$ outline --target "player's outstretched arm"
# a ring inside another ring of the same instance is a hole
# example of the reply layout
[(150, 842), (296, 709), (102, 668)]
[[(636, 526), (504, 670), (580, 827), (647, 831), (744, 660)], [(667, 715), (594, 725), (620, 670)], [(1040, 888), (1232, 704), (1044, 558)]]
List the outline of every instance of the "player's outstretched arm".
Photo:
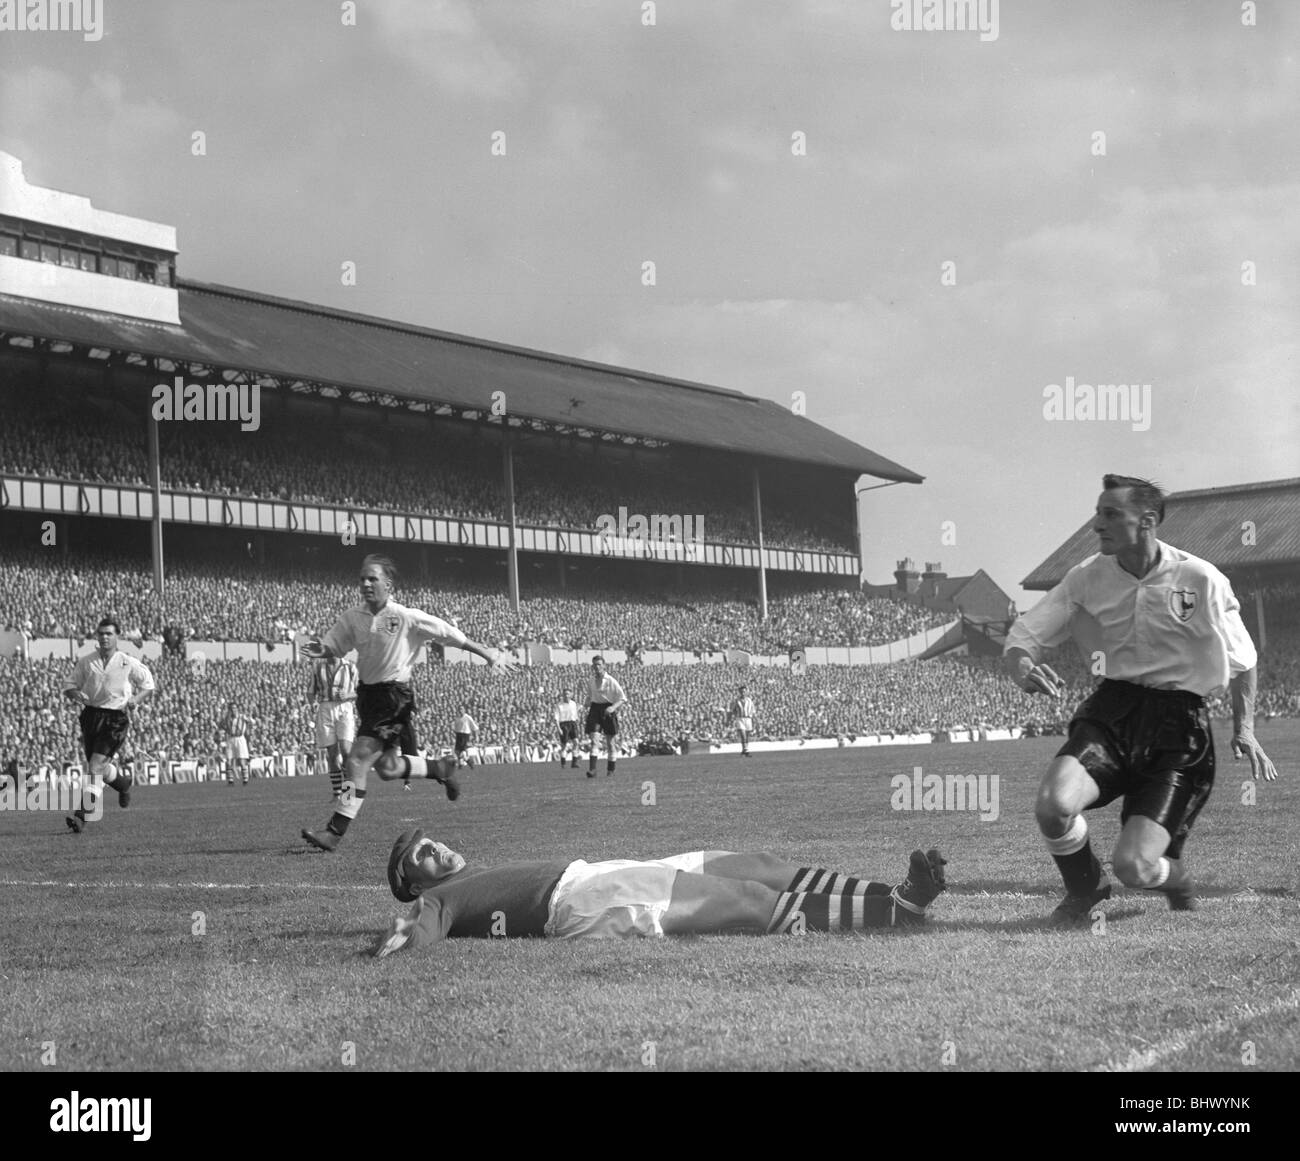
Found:
[(1249, 759), (1253, 779), (1275, 780), (1278, 776), (1277, 770), (1256, 739), (1254, 733), (1254, 713), (1257, 685), (1257, 670), (1253, 668), (1231, 677), (1229, 687), (1233, 710), (1234, 730), (1231, 746), (1235, 761), (1246, 755)]
[(1003, 658), (1004, 666), (1011, 679), (1027, 693), (1042, 693), (1054, 698), (1060, 697), (1064, 689), (1064, 682), (1049, 665), (1036, 663), (1031, 655), (1025, 650), (1012, 646), (1005, 651)]
[(510, 671), (518, 668), (518, 662), (510, 653), (490, 647), (466, 638), (464, 644), (459, 647), (484, 659), (494, 668), (505, 671)]

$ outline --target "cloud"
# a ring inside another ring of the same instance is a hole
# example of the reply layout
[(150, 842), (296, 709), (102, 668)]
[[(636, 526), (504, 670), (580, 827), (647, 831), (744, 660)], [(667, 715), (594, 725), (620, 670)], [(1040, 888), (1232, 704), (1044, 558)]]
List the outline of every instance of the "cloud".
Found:
[(434, 82), (444, 94), (455, 99), (470, 98), (504, 99), (523, 95), (528, 86), (522, 72), (482, 25), (473, 8), (462, 0), (385, 0), (372, 8), (381, 42), (385, 49), (414, 68), (422, 76)]

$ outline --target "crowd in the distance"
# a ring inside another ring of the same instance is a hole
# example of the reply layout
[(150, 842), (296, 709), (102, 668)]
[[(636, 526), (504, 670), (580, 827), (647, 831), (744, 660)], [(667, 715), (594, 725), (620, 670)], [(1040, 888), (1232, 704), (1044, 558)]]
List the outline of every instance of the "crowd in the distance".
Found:
[[(811, 666), (802, 674), (787, 668), (715, 664), (611, 666), (630, 699), (621, 721), (623, 743), (728, 740), (728, 707), (742, 681), (756, 705), (755, 736), (760, 739), (837, 738), (988, 728), (1030, 727), (1035, 732), (1063, 732), (1070, 713), (1096, 681), (1073, 653), (1058, 649), (1048, 660), (1068, 684), (1058, 702), (1024, 693), (1005, 676), (999, 660), (952, 657), (882, 666)], [(312, 754), (312, 714), (307, 700), (308, 668), (305, 663), (187, 661), (166, 656), (152, 664), (158, 692), (134, 714), (134, 748), (151, 758), (203, 758), (215, 752), (222, 707), (231, 701), (254, 721), (249, 738), (254, 754)], [(541, 749), (555, 734), (553, 712), (561, 689), (584, 701), (586, 666), (539, 666), (502, 674), (481, 666), (432, 663), (416, 667), (414, 677), (420, 741), (440, 748), (450, 744), (453, 720), (464, 711), (476, 719), (482, 745)], [(70, 663), (0, 659), (0, 761), (15, 755), (29, 763), (78, 759), (76, 710), (60, 696)], [(1258, 718), (1300, 715), (1300, 678), (1294, 652), (1274, 659), (1271, 650), (1262, 663)], [(1226, 694), (1211, 704), (1215, 716), (1231, 716)]]
[[(771, 596), (767, 623), (760, 622), (755, 599), (743, 600), (733, 589), (687, 599), (590, 584), (567, 591), (530, 581), (515, 615), (500, 584), (460, 577), (442, 587), (403, 585), (402, 601), (453, 621), (473, 637), (511, 648), (535, 641), (566, 649), (711, 652), (734, 648), (760, 653), (783, 652), (811, 645), (884, 645), (951, 621), (953, 617), (907, 602), (843, 591), (812, 590)], [(300, 631), (322, 631), (355, 597), (349, 577), (325, 577), (319, 568), (255, 565), (251, 560), (215, 562), (177, 556), (169, 562), (165, 607), (156, 596), (146, 561), (125, 556), (79, 553), (63, 557), (54, 549), (29, 548), (8, 553), (0, 562), (0, 625), (25, 630), (30, 637), (88, 637), (102, 609), (120, 616), (126, 638), (161, 640), (165, 626), (176, 626), (191, 640), (282, 642)]]
[[(283, 416), (266, 396), (257, 430), (243, 431), (238, 423), (160, 423), (161, 486), (167, 489), (499, 522), (506, 518), (500, 443), (472, 426), (396, 415), (350, 423), (308, 410)], [(752, 544), (756, 542), (748, 480), (731, 471), (703, 469), (698, 460), (649, 451), (637, 456), (618, 449), (535, 441), (515, 453), (516, 522), (526, 526), (590, 531), (625, 506), (631, 514), (704, 517), (704, 539), (711, 543)], [(73, 406), (30, 407), (30, 393), (0, 389), (0, 473), (143, 486), (148, 478), (145, 416), (111, 400), (80, 393)], [(764, 533), (767, 546), (849, 553), (855, 550), (847, 492), (839, 526), (830, 519), (827, 503), (790, 506), (781, 487), (772, 486), (766, 499)]]
[[(723, 740), (729, 733), (727, 710), (742, 679), (757, 705), (756, 737), (782, 738), (853, 736), (1020, 723), (1043, 709), (989, 667), (950, 661), (870, 667), (824, 666), (797, 675), (788, 669), (718, 665), (648, 666), (631, 664), (611, 668), (628, 693), (629, 704), (621, 719), (624, 740)], [(231, 701), (254, 721), (248, 739), (254, 754), (310, 754), (313, 745), (307, 664), (263, 662), (197, 662), (165, 657), (151, 664), (157, 687), (154, 697), (133, 713), (132, 743), (136, 751), (153, 758), (203, 758), (215, 751), (224, 704)], [(503, 675), (481, 666), (428, 664), (416, 668), (414, 679), (421, 742), (449, 745), (453, 721), (463, 711), (475, 718), (483, 745), (536, 745), (555, 736), (553, 713), (562, 688), (583, 701), (587, 666), (545, 666)], [(78, 760), (77, 710), (61, 697), (69, 662), (26, 662), (11, 658), (0, 660), (0, 699), (7, 708), (0, 725), (0, 756), (18, 755), (27, 763)]]

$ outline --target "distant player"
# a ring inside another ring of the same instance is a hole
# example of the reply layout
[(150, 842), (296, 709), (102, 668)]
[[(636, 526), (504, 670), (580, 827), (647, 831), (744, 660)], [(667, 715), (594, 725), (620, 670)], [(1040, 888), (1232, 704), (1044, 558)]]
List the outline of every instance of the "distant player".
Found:
[(222, 753), (226, 764), (227, 780), (231, 787), (235, 786), (236, 774), (240, 775), (244, 786), (248, 786), (250, 766), (250, 750), (248, 742), (248, 735), (253, 719), (236, 707), (234, 701), (227, 701), (223, 707), (223, 714), (217, 726), (223, 738)]
[(468, 711), (463, 709), (454, 726), (454, 752), (458, 767), (463, 768), (469, 764), (469, 749), (479, 733), (479, 727)]
[[(82, 707), (79, 720), (88, 768), (86, 781), (102, 779), (103, 784), (117, 791), (121, 808), (129, 807), (133, 778), (129, 768), (114, 766), (113, 759), (126, 741), (130, 723), (130, 711), (152, 696), (155, 686), (150, 670), (139, 661), (118, 649), (120, 626), (115, 618), (105, 616), (96, 628), (97, 649), (77, 660), (63, 693), (68, 700)], [(66, 817), (67, 826), (75, 833), (82, 833), (86, 818), (84, 806)]]
[(567, 758), (571, 760), (571, 768), (576, 769), (578, 765), (578, 753), (579, 745), (578, 724), (579, 708), (567, 689), (561, 693), (553, 713), (559, 736), (559, 763), (563, 767)]
[(937, 850), (912, 852), (905, 881), (893, 886), (826, 870), (795, 866), (772, 854), (698, 851), (654, 861), (619, 860), (593, 863), (566, 859), (509, 863), (493, 868), (467, 868), (463, 856), (415, 831), (399, 836), (389, 857), (389, 886), (399, 901), (415, 903), (409, 914), (396, 919), (375, 954), (382, 957), (403, 948), (416, 949), (449, 937), (494, 937), (603, 938), (706, 934), (802, 934), (809, 931), (858, 932), (877, 928), (914, 927), (924, 922), (927, 906), (945, 889), (944, 860)]
[(618, 731), (617, 713), (626, 703), (626, 697), (620, 684), (605, 670), (603, 657), (596, 655), (592, 661), (592, 673), (588, 680), (588, 690), (585, 729), (590, 744), (590, 754), (587, 778), (595, 778), (598, 758), (597, 733), (604, 735), (607, 761), (607, 776), (612, 775), (616, 767), (616, 753), (614, 741)]
[(318, 767), (329, 773), (333, 800), (337, 801), (342, 794), (343, 768), (356, 735), (355, 709), (358, 679), (356, 664), (346, 658), (326, 657), (313, 661), (308, 691), (309, 702), (314, 704), (315, 738)]
[(447, 758), (430, 762), (420, 755), (411, 719), (416, 707), (410, 683), (412, 666), (424, 643), (429, 641), (466, 650), (506, 670), (514, 668), (513, 658), (467, 639), (459, 629), (430, 614), (400, 605), (390, 598), (398, 578), (391, 559), (373, 554), (364, 558), (359, 576), (363, 606), (347, 611), (322, 639), (309, 642), (302, 650), (310, 658), (341, 657), (356, 649), (359, 680), (357, 693), (358, 731), (348, 757), (341, 797), (329, 822), (318, 833), (303, 829), (301, 836), (318, 849), (334, 851), (365, 802), (367, 777), (372, 768), (381, 780), (431, 778), (442, 783), (450, 800), (459, 797), (455, 759)]
[(755, 714), (754, 701), (748, 696), (746, 685), (741, 685), (738, 690), (738, 694), (730, 706), (730, 717), (739, 737), (742, 748), (742, 755), (747, 757), (751, 754), (748, 747), (750, 734), (753, 730), (753, 721)]
[(1112, 892), (1090, 844), (1082, 811), (1122, 798), (1122, 830), (1112, 856), (1115, 873), (1126, 886), (1163, 891), (1172, 910), (1195, 909), (1194, 886), (1180, 855), (1190, 829), (1212, 791), (1216, 760), (1205, 698), (1228, 686), (1234, 709), (1233, 755), (1249, 757), (1253, 778), (1276, 779), (1277, 771), (1253, 736), (1257, 655), (1228, 580), (1214, 566), (1157, 539), (1154, 531), (1164, 518), (1164, 492), (1147, 480), (1106, 474), (1093, 525), (1100, 551), (1070, 570), (1060, 584), (1010, 628), (1003, 660), (1012, 678), (1028, 692), (1060, 697), (1062, 680), (1038, 660), (1043, 650), (1066, 641), (1074, 627), (1094, 637), (1083, 645), (1104, 663), (1105, 680), (1074, 713), (1067, 741), (1048, 768), (1038, 791), (1036, 821), (1064, 879), (1067, 895), (1052, 916), (1055, 923), (1077, 923)]

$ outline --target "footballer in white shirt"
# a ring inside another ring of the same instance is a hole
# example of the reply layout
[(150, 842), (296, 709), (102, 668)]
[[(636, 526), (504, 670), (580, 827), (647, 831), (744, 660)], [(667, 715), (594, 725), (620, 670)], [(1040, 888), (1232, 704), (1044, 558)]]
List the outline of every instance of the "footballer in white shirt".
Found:
[(332, 817), (320, 831), (301, 830), (302, 837), (315, 848), (333, 852), (364, 804), (368, 773), (373, 769), (381, 780), (429, 778), (442, 783), (450, 801), (459, 797), (455, 758), (429, 761), (419, 754), (412, 722), (415, 706), (410, 680), (412, 667), (427, 640), (473, 652), (495, 667), (512, 669), (514, 658), (466, 638), (457, 627), (420, 610), (406, 607), (391, 599), (397, 579), (395, 564), (387, 557), (372, 554), (363, 558), (359, 584), (363, 605), (345, 612), (323, 638), (314, 638), (301, 649), (308, 658), (341, 657), (356, 649), (359, 684), (357, 690), (358, 727), (346, 761), (346, 778)]
[(1104, 680), (1074, 712), (1067, 741), (1044, 773), (1036, 803), (1037, 823), (1064, 879), (1067, 895), (1053, 913), (1053, 923), (1070, 924), (1084, 920), (1112, 890), (1090, 845), (1082, 811), (1122, 799), (1122, 831), (1111, 856), (1115, 874), (1125, 886), (1163, 891), (1172, 910), (1195, 909), (1195, 889), (1181, 856), (1183, 845), (1213, 786), (1216, 759), (1205, 697), (1229, 688), (1234, 715), (1233, 754), (1250, 758), (1253, 778), (1275, 779), (1278, 773), (1253, 734), (1257, 656), (1229, 582), (1215, 566), (1156, 539), (1156, 529), (1164, 517), (1164, 492), (1146, 479), (1106, 474), (1093, 525), (1100, 551), (1070, 570), (1058, 586), (1010, 628), (1003, 661), (1013, 680), (1028, 692), (1060, 697), (1065, 683), (1041, 659), (1042, 651), (1084, 633), (1083, 648), (1103, 663)]

